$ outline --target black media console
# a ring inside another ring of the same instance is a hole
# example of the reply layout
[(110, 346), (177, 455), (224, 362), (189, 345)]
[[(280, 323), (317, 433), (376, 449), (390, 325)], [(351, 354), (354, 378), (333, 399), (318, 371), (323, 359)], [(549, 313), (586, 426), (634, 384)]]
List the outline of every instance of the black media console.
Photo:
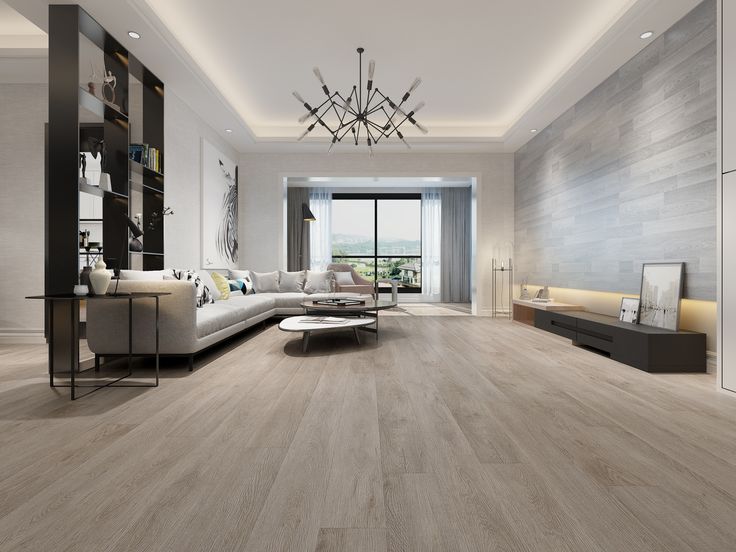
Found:
[(648, 372), (706, 372), (706, 334), (687, 331), (674, 331), (648, 326), (621, 322), (615, 317), (581, 311), (552, 312), (536, 310), (534, 317), (534, 326), (570, 339), (576, 344), (589, 347), (608, 354), (610, 358)]

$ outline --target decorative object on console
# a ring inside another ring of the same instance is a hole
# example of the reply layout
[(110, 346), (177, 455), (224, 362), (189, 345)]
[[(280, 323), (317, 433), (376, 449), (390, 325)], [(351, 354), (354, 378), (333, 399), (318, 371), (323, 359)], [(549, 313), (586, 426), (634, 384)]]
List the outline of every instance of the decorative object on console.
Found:
[(116, 96), (115, 90), (117, 83), (117, 79), (109, 69), (105, 74), (103, 78), (102, 96), (105, 103), (120, 111), (120, 107), (115, 104)]
[(496, 317), (499, 315), (504, 315), (511, 319), (513, 315), (513, 258), (514, 247), (511, 241), (496, 242), (493, 247), (491, 263), (492, 279), (492, 317)]
[(639, 299), (635, 298), (623, 297), (622, 300), (620, 309), (619, 320), (635, 324), (638, 323)]
[[(409, 148), (411, 148), (399, 129), (407, 120), (425, 134), (429, 131), (414, 119), (414, 115), (425, 105), (422, 101), (407, 113), (403, 107), (413, 91), (420, 85), (421, 79), (417, 77), (412, 83), (407, 91), (398, 102), (392, 100), (377, 88), (373, 89), (373, 79), (375, 68), (375, 61), (369, 60), (365, 102), (363, 102), (362, 57), (365, 48), (359, 47), (357, 51), (359, 55), (359, 82), (346, 97), (338, 92), (330, 92), (318, 67), (312, 70), (319, 81), (327, 99), (315, 108), (306, 102), (298, 92), (293, 92), (294, 97), (308, 110), (299, 120), (300, 124), (315, 118), (298, 139), (304, 139), (318, 124), (329, 133), (332, 139), (328, 152), (348, 134), (352, 132), (352, 141), (356, 147), (361, 139), (361, 128), (365, 129), (364, 140), (373, 156), (373, 146), (383, 138), (388, 138), (394, 134)], [(336, 123), (324, 121), (328, 113), (333, 114), (338, 118)]]
[(87, 166), (86, 155), (80, 151), (79, 158), (80, 165), (81, 171), (81, 175), (79, 178), (79, 183), (83, 185), (87, 185), (86, 172), (86, 164)]
[(156, 230), (158, 226), (163, 220), (165, 216), (173, 215), (175, 214), (173, 210), (167, 206), (160, 212), (154, 210), (151, 214), (150, 221), (148, 227), (149, 230)]
[(537, 291), (533, 300), (534, 301), (551, 301), (549, 293), (549, 289), (547, 285), (545, 285)]
[(89, 294), (89, 289), (87, 285), (81, 284), (79, 284), (74, 286), (74, 290), (73, 291), (74, 295), (79, 296), (85, 296)]
[(236, 266), (238, 259), (238, 166), (206, 140), (202, 140), (202, 266), (208, 269), (226, 269)]
[(90, 272), (89, 279), (92, 290), (95, 295), (102, 295), (106, 294), (113, 275), (107, 270), (107, 266), (103, 259), (99, 259), (95, 265), (95, 269)]
[(96, 160), (99, 154), (100, 158), (100, 165), (101, 169), (98, 186), (102, 191), (112, 191), (112, 186), (110, 176), (106, 171), (107, 151), (106, 145), (104, 140), (89, 136), (87, 140), (89, 150), (93, 158)]
[(642, 269), (639, 315), (639, 324), (663, 328), (675, 331), (679, 330), (680, 301), (682, 297), (685, 263), (672, 262), (674, 263), (644, 263)]
[(127, 225), (132, 235), (129, 241), (129, 251), (134, 252), (143, 252), (143, 245), (139, 238), (145, 233), (139, 228), (141, 227), (128, 217), (127, 217)]
[(528, 289), (528, 283), (526, 279), (523, 279), (520, 285), (520, 294), (519, 298), (522, 300), (530, 300), (531, 296)]

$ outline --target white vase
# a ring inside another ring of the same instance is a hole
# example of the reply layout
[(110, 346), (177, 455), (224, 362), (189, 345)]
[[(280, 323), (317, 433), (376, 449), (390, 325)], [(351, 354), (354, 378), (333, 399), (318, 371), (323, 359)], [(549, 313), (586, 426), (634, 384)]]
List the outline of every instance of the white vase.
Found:
[(92, 289), (95, 295), (102, 295), (106, 294), (108, 288), (112, 277), (110, 273), (107, 269), (106, 264), (101, 258), (95, 265), (95, 269), (90, 272), (89, 278)]

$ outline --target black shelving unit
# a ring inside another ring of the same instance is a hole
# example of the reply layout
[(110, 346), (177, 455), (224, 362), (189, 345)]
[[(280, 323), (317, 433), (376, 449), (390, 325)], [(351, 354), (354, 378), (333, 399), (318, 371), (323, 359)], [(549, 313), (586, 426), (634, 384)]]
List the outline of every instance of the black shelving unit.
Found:
[[(159, 269), (164, 267), (164, 218), (161, 214), (164, 207), (164, 177), (163, 158), (157, 171), (129, 159), (130, 143), (139, 141), (164, 152), (164, 84), (84, 10), (76, 5), (49, 5), (49, 111), (46, 194), (45, 294), (70, 293), (79, 278), (79, 194), (91, 194), (102, 198), (102, 234), (103, 256), (109, 267)], [(111, 191), (79, 182), (79, 155), (90, 137), (104, 141), (106, 146), (106, 173), (110, 174)], [(128, 252), (129, 233), (124, 218), (139, 215), (144, 234), (142, 255)], [(93, 72), (99, 78), (109, 70), (116, 80), (113, 99), (110, 88), (101, 90), (99, 82), (91, 87), (87, 84)], [(87, 65), (89, 56), (100, 63)]]

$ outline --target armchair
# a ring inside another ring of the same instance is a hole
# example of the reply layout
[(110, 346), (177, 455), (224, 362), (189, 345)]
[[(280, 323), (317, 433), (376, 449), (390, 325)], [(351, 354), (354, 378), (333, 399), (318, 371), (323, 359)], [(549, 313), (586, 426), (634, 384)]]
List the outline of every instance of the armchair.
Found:
[(347, 272), (351, 273), (353, 281), (353, 285), (341, 285), (336, 283), (336, 292), (347, 293), (354, 293), (357, 295), (375, 295), (375, 291), (374, 284), (370, 281), (360, 276), (353, 268), (350, 264), (342, 263), (332, 263), (327, 266), (327, 270), (330, 270), (334, 272)]

